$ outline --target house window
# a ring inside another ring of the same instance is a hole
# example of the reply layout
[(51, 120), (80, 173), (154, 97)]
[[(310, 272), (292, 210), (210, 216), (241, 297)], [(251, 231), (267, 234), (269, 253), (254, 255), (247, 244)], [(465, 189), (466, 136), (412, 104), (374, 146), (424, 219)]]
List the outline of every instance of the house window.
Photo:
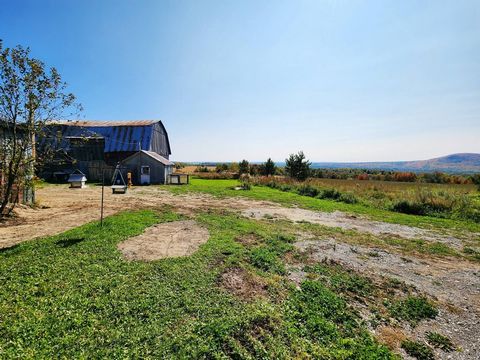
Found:
[(150, 175), (150, 167), (148, 166), (142, 166), (141, 169), (141, 175)]

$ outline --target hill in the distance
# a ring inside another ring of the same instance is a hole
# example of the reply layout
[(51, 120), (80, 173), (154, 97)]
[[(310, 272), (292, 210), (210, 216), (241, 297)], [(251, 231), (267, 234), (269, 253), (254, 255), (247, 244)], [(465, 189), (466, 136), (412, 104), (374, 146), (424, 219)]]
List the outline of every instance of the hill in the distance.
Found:
[(368, 162), (346, 163), (339, 163), (317, 162), (312, 163), (312, 167), (317, 168), (358, 168), (402, 171), (427, 172), (439, 171), (454, 173), (469, 173), (480, 172), (480, 154), (476, 153), (458, 153), (427, 160), (410, 161), (388, 162)]

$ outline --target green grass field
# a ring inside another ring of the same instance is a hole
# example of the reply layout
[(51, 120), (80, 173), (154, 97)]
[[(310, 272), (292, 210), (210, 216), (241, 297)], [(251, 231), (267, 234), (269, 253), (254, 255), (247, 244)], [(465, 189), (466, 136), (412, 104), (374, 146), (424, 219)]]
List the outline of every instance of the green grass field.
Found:
[[(390, 278), (373, 279), (331, 262), (312, 262), (292, 245), (298, 233), (307, 233), (319, 238), (333, 238), (340, 243), (387, 249), (391, 253), (475, 260), (478, 254), (474, 248), (468, 253), (441, 243), (364, 233), (302, 222), (251, 220), (225, 210), (212, 210), (195, 214), (194, 219), (210, 231), (210, 239), (191, 256), (146, 262), (125, 260), (117, 249), (117, 244), (140, 233), (153, 224), (184, 219), (170, 209), (160, 212), (148, 210), (122, 213), (107, 218), (103, 228), (94, 222), (48, 238), (26, 242), (0, 251), (0, 358), (176, 358), (253, 359), (260, 358), (389, 359), (399, 357), (372, 337), (367, 327), (402, 322), (414, 325), (438, 315), (437, 304), (412, 286)], [(469, 221), (400, 214), (360, 204), (351, 204), (309, 197), (256, 185), (249, 190), (232, 190), (239, 182), (232, 180), (209, 180), (193, 179), (189, 186), (161, 186), (175, 194), (199, 192), (221, 197), (241, 196), (257, 200), (268, 200), (288, 207), (293, 206), (322, 211), (340, 210), (384, 221), (444, 230), (451, 229), (480, 231), (480, 225)], [(289, 277), (292, 268), (300, 269), (304, 274), (296, 286)], [(360, 303), (372, 316), (362, 320), (354, 305)], [(240, 290), (229, 286), (228, 279), (233, 275), (241, 278)], [(406, 339), (404, 349), (415, 353), (413, 343)]]
[[(333, 270), (322, 278), (308, 278), (298, 290), (285, 277), (286, 256), (293, 253), (292, 236), (278, 231), (277, 225), (240, 218), (229, 214), (198, 214), (197, 221), (210, 230), (211, 238), (193, 256), (149, 262), (125, 261), (115, 246), (120, 242), (139, 233), (152, 224), (179, 219), (179, 215), (169, 212), (136, 211), (118, 214), (107, 219), (103, 228), (94, 222), (53, 237), (23, 243), (0, 252), (0, 358), (239, 358), (270, 358), (387, 359), (394, 357), (389, 350), (375, 341), (349, 303), (347, 293), (356, 291), (357, 277), (352, 280), (353, 287), (338, 289), (335, 280), (339, 276), (349, 279), (349, 274)], [(221, 275), (230, 269), (239, 269), (256, 277), (263, 285), (265, 295), (240, 298), (222, 287)], [(247, 246), (240, 241), (243, 237), (256, 238), (255, 243)], [(325, 276), (333, 282), (325, 282)]]
[(375, 220), (427, 228), (432, 228), (454, 230), (462, 231), (466, 230), (474, 232), (480, 232), (480, 224), (472, 221), (466, 220), (433, 217), (404, 214), (386, 210), (363, 204), (348, 204), (325, 199), (321, 199), (303, 196), (290, 192), (285, 192), (264, 186), (252, 186), (252, 190), (244, 191), (232, 190), (240, 183), (236, 180), (210, 180), (193, 178), (190, 185), (184, 186), (163, 186), (162, 188), (177, 194), (189, 192), (201, 192), (220, 197), (236, 196), (240, 196), (257, 200), (265, 200), (275, 202), (285, 206), (296, 206), (307, 209), (330, 212), (338, 210), (350, 213), (363, 215)]

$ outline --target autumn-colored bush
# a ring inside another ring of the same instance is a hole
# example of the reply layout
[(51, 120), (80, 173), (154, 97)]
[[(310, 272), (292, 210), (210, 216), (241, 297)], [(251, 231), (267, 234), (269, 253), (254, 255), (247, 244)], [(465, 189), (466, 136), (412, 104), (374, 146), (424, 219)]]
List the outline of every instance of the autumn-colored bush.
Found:
[(409, 172), (396, 172), (393, 177), (394, 181), (405, 182), (414, 182), (417, 180), (417, 176), (415, 173)]
[(357, 175), (357, 180), (369, 180), (369, 175), (366, 173), (361, 174)]

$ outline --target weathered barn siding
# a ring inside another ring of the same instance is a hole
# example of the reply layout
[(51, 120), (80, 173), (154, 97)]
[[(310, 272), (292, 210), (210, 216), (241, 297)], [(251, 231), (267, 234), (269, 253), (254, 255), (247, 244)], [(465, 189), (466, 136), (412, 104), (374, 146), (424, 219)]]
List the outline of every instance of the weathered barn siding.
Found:
[(160, 120), (142, 120), (140, 121), (87, 121), (57, 122), (49, 126), (51, 134), (61, 133), (62, 147), (75, 162), (70, 164), (70, 168), (65, 167), (65, 171), (72, 171), (74, 167), (79, 169), (86, 174), (89, 180), (101, 180), (101, 170), (107, 168), (107, 172), (111, 172), (115, 165), (141, 150), (154, 152), (168, 160), (171, 152), (167, 131)]
[(150, 166), (150, 184), (166, 184), (168, 179), (168, 174), (172, 172), (173, 167), (173, 163), (164, 158), (163, 159), (154, 153), (145, 151), (140, 151), (126, 159), (121, 163), (122, 167), (128, 172), (132, 172), (132, 180), (134, 184), (141, 185), (141, 166)]
[(165, 128), (161, 122), (156, 122), (152, 127), (152, 137), (151, 144), (150, 148), (142, 150), (145, 150), (156, 152), (168, 160), (171, 153), (170, 144), (169, 142), (168, 135)]

